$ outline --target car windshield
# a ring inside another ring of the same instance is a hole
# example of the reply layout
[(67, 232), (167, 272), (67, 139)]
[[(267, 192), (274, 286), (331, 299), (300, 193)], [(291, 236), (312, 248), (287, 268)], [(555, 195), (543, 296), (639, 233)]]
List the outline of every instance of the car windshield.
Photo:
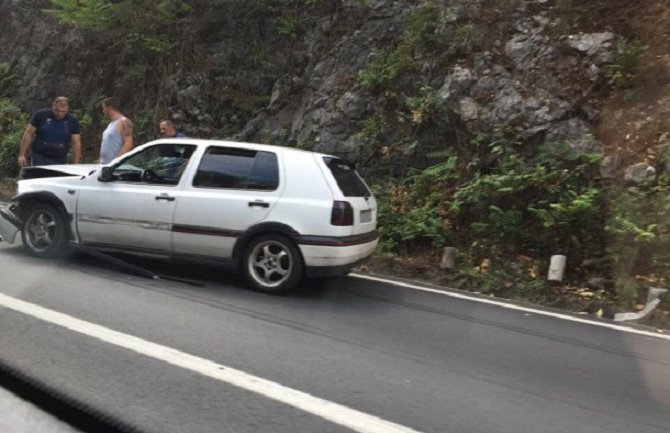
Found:
[(177, 184), (190, 159), (190, 158), (196, 147), (187, 145), (159, 144), (145, 149), (124, 159), (113, 168), (112, 179), (134, 182), (144, 182), (171, 185)]

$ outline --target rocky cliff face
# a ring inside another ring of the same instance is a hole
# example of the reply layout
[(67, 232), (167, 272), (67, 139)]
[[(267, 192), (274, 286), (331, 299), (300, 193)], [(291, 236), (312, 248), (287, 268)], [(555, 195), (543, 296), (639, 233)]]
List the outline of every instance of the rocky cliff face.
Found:
[[(397, 49), (410, 24), (431, 37), (432, 50), (409, 60), (417, 72), (416, 83), (392, 88), (398, 98), (413, 98), (419, 87), (433, 92), (432, 102), (452, 125), (430, 138), (420, 134), (419, 141), (433, 141), (422, 148), (433, 151), (458, 137), (469, 137), (502, 126), (516, 129), (528, 143), (567, 140), (576, 148), (600, 151), (601, 145), (592, 132), (599, 115), (598, 97), (607, 83), (607, 66), (613, 61), (615, 43), (622, 36), (604, 27), (584, 32), (566, 22), (555, 2), (544, 0), (513, 0), (487, 1), (437, 0), (425, 2), (406, 0), (326, 0), (303, 2), (271, 2), (230, 0), (192, 1), (190, 10), (169, 24), (177, 41), (176, 48), (161, 65), (161, 71), (145, 67), (140, 59), (124, 65), (121, 43), (97, 32), (64, 26), (42, 10), (50, 7), (49, 1), (0, 1), (0, 61), (8, 63), (18, 79), (9, 95), (29, 111), (43, 106), (57, 93), (72, 97), (73, 107), (93, 115), (92, 140), (99, 133), (97, 99), (112, 93), (122, 98), (142, 137), (155, 136), (154, 122), (165, 115), (176, 119), (191, 136), (225, 137), (305, 147), (361, 159), (362, 133), (366, 121), (388, 98), (387, 90), (362, 87), (361, 77), (377, 55)], [(423, 6), (432, 13), (422, 25), (413, 14)], [(411, 112), (411, 107), (400, 105), (397, 112)], [(379, 147), (392, 144), (380, 136)]]
[(30, 111), (43, 107), (51, 101), (55, 95), (66, 94), (76, 100), (81, 100), (86, 93), (96, 88), (104, 88), (106, 82), (111, 82), (111, 74), (107, 72), (109, 64), (113, 64), (113, 59), (104, 57), (100, 46), (91, 38), (86, 38), (83, 32), (62, 27), (50, 16), (42, 11), (50, 6), (49, 1), (2, 0), (0, 4), (0, 62), (9, 64), (12, 72), (18, 77), (7, 94), (25, 109)]

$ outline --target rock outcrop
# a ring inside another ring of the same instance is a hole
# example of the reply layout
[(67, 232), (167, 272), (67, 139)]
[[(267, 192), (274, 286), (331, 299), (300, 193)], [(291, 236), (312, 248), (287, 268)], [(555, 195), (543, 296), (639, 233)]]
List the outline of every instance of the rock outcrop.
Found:
[[(73, 99), (73, 106), (100, 119), (95, 99), (112, 93), (124, 99), (132, 117), (151, 108), (153, 117), (171, 116), (190, 136), (225, 137), (298, 146), (355, 158), (362, 144), (358, 136), (363, 124), (379, 103), (378, 96), (361, 88), (360, 77), (375, 53), (394, 47), (406, 24), (406, 18), (417, 7), (414, 1), (387, 0), (361, 1), (323, 1), (315, 8), (290, 9), (296, 24), (291, 35), (277, 31), (277, 19), (263, 2), (193, 2), (191, 12), (175, 22), (175, 31), (181, 31), (180, 54), (166, 64), (163, 78), (150, 71), (143, 75), (149, 81), (145, 85), (132, 81), (131, 65), (118, 64), (119, 52), (112, 41), (98, 40), (93, 32), (64, 26), (42, 11), (50, 4), (46, 1), (7, 1), (0, 3), (0, 61), (9, 63), (19, 79), (9, 95), (27, 110), (39, 109), (56, 94), (66, 94)], [(603, 82), (604, 68), (612, 59), (614, 33), (564, 34), (551, 14), (551, 1), (511, 1), (495, 35), (488, 33), (485, 22), (464, 27), (465, 9), (473, 5), (457, 0), (435, 2), (439, 7), (441, 28), (431, 30), (448, 45), (465, 29), (490, 39), (455, 56), (449, 51), (422, 66), (442, 106), (469, 135), (503, 125), (515, 127), (525, 139), (535, 142), (566, 141), (579, 150), (600, 151), (601, 146), (593, 137), (590, 124), (598, 112), (590, 102), (593, 92)], [(139, 133), (148, 138), (156, 135), (147, 121)], [(156, 106), (147, 103), (153, 94)]]

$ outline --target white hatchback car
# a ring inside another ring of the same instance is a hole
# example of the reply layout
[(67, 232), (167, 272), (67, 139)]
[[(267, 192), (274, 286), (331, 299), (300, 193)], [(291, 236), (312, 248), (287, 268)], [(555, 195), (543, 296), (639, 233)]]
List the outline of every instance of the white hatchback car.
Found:
[(25, 249), (37, 257), (57, 257), (74, 244), (108, 250), (193, 259), (204, 259), (237, 267), (255, 289), (267, 292), (282, 292), (295, 286), (303, 277), (343, 274), (367, 259), (377, 247), (376, 214), (378, 204), (369, 189), (351, 165), (334, 156), (269, 145), (195, 139), (163, 139), (148, 143), (106, 165), (71, 165), (24, 168), (11, 208), (0, 209), (0, 236), (11, 243), (20, 229)]

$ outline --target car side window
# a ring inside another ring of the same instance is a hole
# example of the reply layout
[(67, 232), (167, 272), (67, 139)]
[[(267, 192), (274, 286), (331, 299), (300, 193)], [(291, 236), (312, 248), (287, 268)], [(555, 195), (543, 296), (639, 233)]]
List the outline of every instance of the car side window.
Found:
[(261, 190), (270, 191), (277, 189), (279, 182), (279, 174), (277, 158), (276, 154), (272, 152), (256, 151), (244, 149), (217, 147), (213, 146), (207, 149), (198, 169), (193, 182), (193, 187), (208, 188), (239, 189)]
[(149, 147), (138, 153), (132, 155), (123, 161), (113, 169), (112, 180), (130, 182), (169, 185), (177, 185), (196, 147), (192, 145), (161, 144)]

